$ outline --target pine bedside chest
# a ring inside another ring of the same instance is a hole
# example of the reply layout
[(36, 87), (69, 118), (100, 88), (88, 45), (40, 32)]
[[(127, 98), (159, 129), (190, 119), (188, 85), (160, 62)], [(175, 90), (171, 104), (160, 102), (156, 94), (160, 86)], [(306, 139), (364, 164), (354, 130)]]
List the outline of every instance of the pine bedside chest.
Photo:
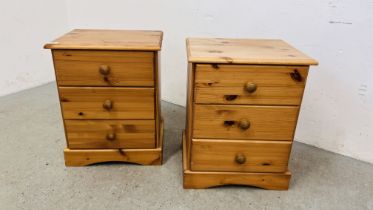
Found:
[(162, 158), (163, 122), (160, 113), (159, 68), (159, 53), (162, 41), (162, 32), (156, 31), (95, 30), (74, 30), (46, 45), (44, 47), (52, 50), (55, 71), (67, 143), (67, 147), (64, 152), (66, 166), (82, 166), (100, 162), (114, 161), (129, 162), (147, 165), (154, 165), (161, 164)]
[(283, 190), (288, 189), (291, 174), (288, 170), (288, 162), (308, 71), (310, 65), (317, 65), (317, 61), (307, 56), (280, 40), (221, 39), (191, 38), (187, 40), (188, 72), (187, 121), (186, 130), (183, 136), (183, 150), (184, 188), (205, 188), (222, 185), (249, 185), (267, 189)]

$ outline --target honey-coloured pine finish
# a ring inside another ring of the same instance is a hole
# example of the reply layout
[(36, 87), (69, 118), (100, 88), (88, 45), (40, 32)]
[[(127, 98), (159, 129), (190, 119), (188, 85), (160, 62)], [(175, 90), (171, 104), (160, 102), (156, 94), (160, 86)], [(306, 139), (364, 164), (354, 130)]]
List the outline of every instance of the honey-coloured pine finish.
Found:
[(160, 53), (163, 33), (158, 31), (115, 30), (76, 29), (49, 43), (43, 47), (52, 50), (53, 59), (67, 143), (67, 147), (64, 152), (66, 166), (84, 166), (96, 163), (113, 161), (128, 162), (146, 165), (158, 165), (162, 164), (163, 136), (163, 122), (160, 111), (160, 72), (159, 67)]
[[(289, 141), (259, 141), (251, 140), (253, 141), (233, 140), (222, 140), (206, 139), (202, 140), (198, 139), (193, 139), (192, 144), (192, 151), (193, 155), (191, 161), (191, 170), (198, 171), (227, 171), (250, 172), (282, 172), (287, 170), (288, 157), (290, 152), (291, 142)], [(242, 159), (243, 162), (239, 164), (235, 163)]]
[(288, 165), (291, 148), (301, 103), (310, 65), (318, 65), (316, 61), (281, 40), (205, 38), (188, 38), (187, 43), (188, 65), (187, 112), (186, 129), (183, 135), (183, 148), (184, 188), (205, 188), (223, 185), (249, 185), (266, 189), (281, 190), (288, 189), (291, 176)]
[(154, 119), (154, 88), (134, 88), (118, 87), (114, 88), (104, 87), (59, 87), (59, 90), (64, 119)]
[(155, 147), (155, 125), (154, 120), (65, 120), (66, 131), (68, 130), (67, 136), (69, 149), (88, 149), (111, 148), (130, 148), (128, 149), (145, 148), (149, 149)]
[[(268, 106), (246, 105), (204, 105), (196, 104), (194, 107), (194, 121), (193, 134), (194, 138), (199, 138), (238, 139), (269, 140), (276, 140), (280, 141), (287, 140), (292, 140), (293, 137), (294, 125), (297, 119), (298, 108), (293, 106)], [(249, 123), (248, 128), (244, 128), (242, 127), (244, 123)]]
[[(81, 50), (56, 50), (58, 51), (53, 51), (54, 63), (56, 70), (56, 75), (59, 80), (59, 85), (62, 86), (133, 86), (141, 86), (154, 87), (154, 52), (132, 51), (109, 51)], [(104, 70), (108, 67), (110, 67), (109, 71), (107, 75), (103, 75), (104, 72), (97, 71), (98, 68)]]
[[(305, 79), (301, 81), (296, 81), (289, 77), (289, 72), (298, 72), (302, 78), (307, 78), (308, 67), (300, 66), (277, 66), (255, 65), (223, 65), (214, 66), (207, 64), (198, 64), (196, 73), (195, 86), (195, 99), (196, 103), (207, 104), (260, 104), (267, 105), (271, 104), (276, 105), (300, 105), (305, 83)], [(255, 92), (251, 93), (242, 88), (246, 85), (249, 77), (252, 84), (254, 83), (261, 88), (257, 88)]]

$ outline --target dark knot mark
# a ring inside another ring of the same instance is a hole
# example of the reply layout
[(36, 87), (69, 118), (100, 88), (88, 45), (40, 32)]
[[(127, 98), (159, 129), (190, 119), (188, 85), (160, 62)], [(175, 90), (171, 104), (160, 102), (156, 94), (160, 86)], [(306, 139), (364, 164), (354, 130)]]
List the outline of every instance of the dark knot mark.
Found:
[(224, 123), (225, 126), (231, 126), (235, 124), (235, 121), (231, 120), (225, 120)]
[(233, 59), (230, 57), (219, 57), (224, 60), (228, 63), (233, 63)]
[(212, 53), (222, 53), (222, 51), (218, 50), (210, 50), (207, 52)]
[(124, 156), (126, 155), (124, 151), (125, 150), (119, 149), (118, 148), (119, 153)]
[(123, 125), (123, 129), (128, 132), (132, 132), (136, 131), (136, 126), (134, 125)]

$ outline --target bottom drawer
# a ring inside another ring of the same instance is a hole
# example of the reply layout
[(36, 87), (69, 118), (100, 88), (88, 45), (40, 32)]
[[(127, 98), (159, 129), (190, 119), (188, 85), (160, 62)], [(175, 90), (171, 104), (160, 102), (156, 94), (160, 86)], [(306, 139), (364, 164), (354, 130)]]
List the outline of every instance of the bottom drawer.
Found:
[(155, 148), (155, 120), (65, 120), (65, 126), (69, 149), (93, 149), (97, 148), (101, 149), (112, 148), (123, 148), (130, 149), (141, 148), (145, 149), (150, 148)]
[(193, 139), (192, 143), (191, 158), (191, 170), (198, 171), (210, 171), (255, 172), (283, 172), (287, 171), (288, 161), (292, 143), (289, 141), (258, 141), (236, 140), (209, 140)]

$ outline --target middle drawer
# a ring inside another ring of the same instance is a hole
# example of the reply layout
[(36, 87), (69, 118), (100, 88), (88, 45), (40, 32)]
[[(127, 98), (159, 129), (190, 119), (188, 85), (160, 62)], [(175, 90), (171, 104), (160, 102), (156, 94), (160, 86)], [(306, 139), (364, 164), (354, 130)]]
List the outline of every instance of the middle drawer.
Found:
[(193, 137), (196, 138), (206, 139), (210, 138), (217, 139), (244, 139), (267, 140), (292, 140), (298, 114), (299, 106), (260, 106), (226, 105), (195, 105), (193, 129)]
[(60, 98), (64, 119), (154, 119), (154, 88), (126, 88), (86, 87), (59, 87)]

